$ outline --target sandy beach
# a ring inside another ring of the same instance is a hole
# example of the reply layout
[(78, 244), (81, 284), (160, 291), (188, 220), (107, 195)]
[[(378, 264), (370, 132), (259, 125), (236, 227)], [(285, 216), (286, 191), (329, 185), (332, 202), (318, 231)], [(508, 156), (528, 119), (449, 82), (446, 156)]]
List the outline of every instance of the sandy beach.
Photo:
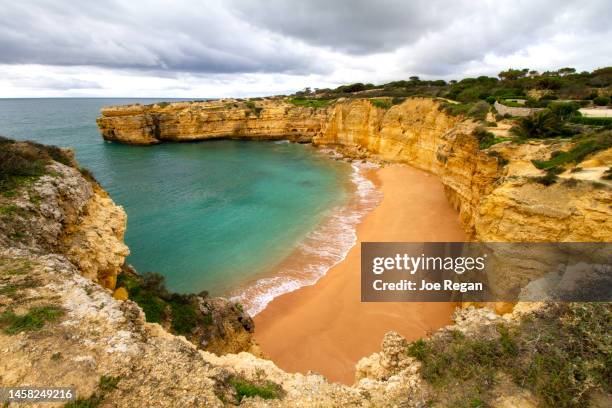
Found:
[[(255, 318), (256, 338), (265, 353), (281, 368), (288, 371), (305, 373), (311, 370), (322, 374), (331, 380), (351, 384), (354, 380), (354, 366), (359, 359), (379, 350), (381, 341), (386, 332), (393, 330), (411, 340), (425, 336), (430, 332), (450, 323), (453, 305), (443, 303), (360, 303), (360, 247), (359, 243), (350, 250), (345, 260), (334, 267), (315, 284), (281, 296), (275, 299)], [(358, 242), (369, 241), (403, 241), (407, 242), (438, 241), (464, 241), (466, 237), (459, 224), (458, 215), (447, 202), (441, 182), (434, 175), (406, 166), (394, 165), (370, 171), (368, 175), (384, 195), (381, 204), (368, 214), (357, 229)]]

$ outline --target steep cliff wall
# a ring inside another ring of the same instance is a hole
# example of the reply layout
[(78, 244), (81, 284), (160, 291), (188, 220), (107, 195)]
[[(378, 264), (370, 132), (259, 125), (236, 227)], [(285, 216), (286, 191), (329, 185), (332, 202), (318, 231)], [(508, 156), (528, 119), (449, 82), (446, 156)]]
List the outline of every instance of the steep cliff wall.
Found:
[(0, 201), (3, 208), (12, 208), (11, 214), (5, 214), (0, 220), (0, 243), (4, 246), (16, 246), (40, 252), (61, 253), (78, 266), (82, 274), (108, 288), (113, 289), (119, 272), (129, 251), (123, 241), (127, 218), (122, 208), (116, 205), (97, 184), (86, 179), (76, 168), (58, 162), (54, 162), (47, 166), (46, 174), (34, 182), (17, 189), (14, 197), (6, 197)]
[(281, 101), (264, 100), (250, 103), (233, 101), (193, 102), (150, 105), (135, 105), (104, 108), (101, 117), (96, 120), (103, 137), (107, 140), (133, 144), (153, 144), (165, 141), (187, 141), (220, 138), (271, 139), (286, 139), (303, 142), (308, 142), (318, 133), (325, 118), (325, 109), (315, 109), (297, 106)]
[(560, 183), (550, 186), (533, 183), (533, 178), (544, 174), (530, 163), (534, 159), (547, 159), (552, 152), (567, 148), (567, 142), (544, 143), (532, 142), (521, 144), (501, 143), (482, 151), (472, 133), (477, 124), (443, 113), (434, 99), (414, 98), (386, 109), (376, 107), (367, 99), (339, 100), (324, 108), (297, 107), (282, 99), (247, 102), (226, 100), (222, 101), (145, 106), (110, 107), (104, 109), (98, 122), (103, 138), (126, 143), (147, 144), (168, 141), (184, 141), (226, 137), (258, 140), (283, 138), (320, 145), (337, 146), (347, 155), (357, 158), (370, 157), (381, 161), (405, 163), (434, 173), (443, 181), (449, 201), (458, 209), (463, 226), (473, 239), (481, 241), (611, 241), (612, 227), (609, 222), (612, 216), (610, 191), (591, 182), (579, 180), (572, 184)]
[(450, 202), (458, 209), (462, 223), (474, 240), (485, 242), (553, 242), (612, 241), (611, 209), (612, 197), (609, 187), (584, 180), (545, 186), (532, 181), (545, 173), (533, 166), (532, 159), (547, 160), (554, 151), (568, 150), (569, 142), (544, 143), (536, 141), (521, 144), (501, 143), (482, 151), (472, 132), (477, 124), (447, 115), (438, 109), (438, 103), (430, 99), (411, 99), (387, 110), (374, 107), (368, 100), (357, 100), (338, 103), (328, 110), (328, 121), (323, 125), (321, 134), (314, 137), (313, 143), (321, 145), (339, 145), (365, 149), (378, 159), (408, 164), (437, 174), (443, 183)]

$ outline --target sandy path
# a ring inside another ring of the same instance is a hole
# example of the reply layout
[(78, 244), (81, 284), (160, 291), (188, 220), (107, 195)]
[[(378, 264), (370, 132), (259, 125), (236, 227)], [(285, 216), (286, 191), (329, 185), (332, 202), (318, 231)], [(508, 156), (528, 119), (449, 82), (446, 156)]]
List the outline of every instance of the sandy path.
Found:
[[(287, 371), (304, 373), (310, 370), (321, 373), (331, 380), (352, 384), (354, 377), (354, 365), (361, 358), (379, 350), (382, 337), (387, 331), (394, 330), (409, 339), (423, 337), (429, 332), (450, 323), (452, 305), (443, 303), (360, 303), (360, 244), (351, 249), (345, 260), (332, 269), (316, 284), (276, 298), (267, 308), (255, 317), (256, 338), (263, 350), (278, 366)], [(370, 176), (384, 194), (381, 204), (368, 215), (357, 229), (358, 241), (463, 241), (466, 237), (460, 226), (457, 214), (447, 202), (442, 185), (436, 177), (425, 172), (408, 167), (396, 165), (370, 172)]]

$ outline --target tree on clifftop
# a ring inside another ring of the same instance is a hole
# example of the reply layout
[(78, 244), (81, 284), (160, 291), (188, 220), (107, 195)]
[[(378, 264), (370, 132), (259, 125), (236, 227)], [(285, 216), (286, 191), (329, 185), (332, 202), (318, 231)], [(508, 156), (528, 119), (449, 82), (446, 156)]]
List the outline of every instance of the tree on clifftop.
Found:
[(514, 80), (525, 77), (526, 75), (529, 71), (530, 70), (526, 68), (524, 69), (509, 69), (505, 71), (500, 72), (498, 75), (500, 79), (505, 80)]

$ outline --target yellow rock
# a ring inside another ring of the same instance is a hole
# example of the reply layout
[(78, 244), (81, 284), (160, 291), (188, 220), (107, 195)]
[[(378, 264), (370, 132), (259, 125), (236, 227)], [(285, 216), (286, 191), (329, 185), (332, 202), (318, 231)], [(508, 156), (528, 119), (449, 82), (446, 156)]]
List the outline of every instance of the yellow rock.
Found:
[(495, 314), (502, 315), (513, 312), (514, 307), (515, 303), (511, 302), (495, 302), (494, 307)]
[(113, 294), (113, 298), (123, 301), (128, 299), (128, 292), (125, 287), (120, 287), (116, 289)]

